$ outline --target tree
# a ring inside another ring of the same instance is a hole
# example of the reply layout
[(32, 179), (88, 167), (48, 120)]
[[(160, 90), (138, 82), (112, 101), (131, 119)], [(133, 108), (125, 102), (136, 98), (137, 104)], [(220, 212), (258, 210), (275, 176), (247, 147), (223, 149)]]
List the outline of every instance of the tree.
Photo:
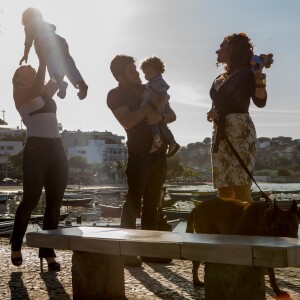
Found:
[(69, 168), (71, 169), (75, 169), (81, 171), (79, 172), (83, 172), (86, 171), (89, 167), (89, 165), (85, 157), (79, 156), (75, 156), (70, 158), (69, 159)]
[(180, 160), (178, 156), (173, 156), (168, 159), (168, 165), (167, 178), (169, 179), (177, 177), (182, 176), (182, 175), (184, 168), (182, 164), (181, 165)]
[(202, 174), (198, 171), (196, 171), (190, 168), (184, 168), (183, 173), (183, 177), (187, 178), (192, 177), (197, 177), (201, 175)]
[(124, 181), (125, 177), (125, 165), (124, 161), (114, 161), (114, 162), (107, 164), (107, 169), (111, 182), (115, 183), (117, 184), (119, 180)]
[(257, 141), (261, 143), (267, 141), (271, 142), (271, 139), (267, 137), (261, 137), (257, 138)]
[(126, 176), (125, 171), (126, 168), (126, 165), (124, 161), (119, 161), (115, 162), (117, 163), (116, 169), (117, 169), (118, 178), (120, 178), (123, 182)]
[(90, 179), (90, 175), (91, 167), (89, 163), (87, 161), (85, 157), (79, 156), (75, 156), (70, 158), (69, 159), (69, 182), (71, 182), (77, 184), (88, 184)]
[(11, 177), (14, 177), (20, 179), (22, 178), (22, 159), (23, 159), (22, 155), (22, 151), (21, 150), (18, 154), (10, 156), (9, 159), (9, 167), (11, 174), (12, 172)]
[(208, 146), (211, 145), (211, 138), (210, 137), (206, 137), (203, 141), (203, 144)]
[(280, 176), (290, 176), (291, 174), (289, 170), (285, 169), (278, 169), (277, 171), (277, 175)]

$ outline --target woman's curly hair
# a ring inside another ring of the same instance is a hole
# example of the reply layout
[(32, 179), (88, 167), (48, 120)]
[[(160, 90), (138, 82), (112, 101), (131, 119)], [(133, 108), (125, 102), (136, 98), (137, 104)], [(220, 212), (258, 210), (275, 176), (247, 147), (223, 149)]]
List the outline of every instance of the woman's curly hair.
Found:
[(224, 38), (224, 41), (227, 41), (230, 51), (230, 56), (229, 61), (226, 66), (225, 69), (227, 73), (231, 73), (232, 71), (242, 67), (248, 66), (250, 63), (251, 59), (253, 55), (253, 45), (250, 41), (250, 38), (244, 33), (236, 33), (229, 35)]
[(141, 70), (144, 70), (144, 68), (151, 67), (152, 67), (158, 72), (161, 74), (164, 73), (165, 69), (165, 63), (159, 58), (155, 56), (151, 56), (142, 61), (141, 66), (140, 65)]
[(30, 21), (35, 18), (38, 17), (38, 18), (42, 18), (42, 14), (41, 13), (38, 9), (32, 7), (28, 7), (22, 14), (22, 24), (25, 25)]

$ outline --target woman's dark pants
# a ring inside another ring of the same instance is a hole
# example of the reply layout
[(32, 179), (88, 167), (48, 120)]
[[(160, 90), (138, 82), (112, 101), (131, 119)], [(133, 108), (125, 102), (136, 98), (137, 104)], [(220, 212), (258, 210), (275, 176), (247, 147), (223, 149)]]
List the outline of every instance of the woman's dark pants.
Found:
[[(11, 238), (12, 247), (12, 251), (17, 251), (21, 250), (22, 243), (30, 218), (32, 212), (38, 203), (40, 199), (43, 187), (45, 188), (46, 204), (43, 222), (43, 230), (57, 229), (60, 215), (60, 209), (68, 177), (68, 162), (61, 138), (52, 139), (48, 138), (29, 137), (26, 142), (23, 151), (23, 198), (16, 211), (14, 227)], [(39, 248), (39, 257), (55, 257), (54, 249), (46, 248)]]

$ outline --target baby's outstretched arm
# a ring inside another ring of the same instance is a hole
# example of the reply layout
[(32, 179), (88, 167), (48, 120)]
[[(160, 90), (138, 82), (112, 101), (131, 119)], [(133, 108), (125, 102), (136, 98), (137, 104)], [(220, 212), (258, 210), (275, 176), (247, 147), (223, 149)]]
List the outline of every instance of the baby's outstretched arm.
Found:
[(25, 63), (27, 63), (29, 51), (30, 51), (31, 46), (29, 46), (26, 44), (25, 43), (24, 54), (19, 63), (19, 65), (23, 65), (22, 64), (25, 60)]

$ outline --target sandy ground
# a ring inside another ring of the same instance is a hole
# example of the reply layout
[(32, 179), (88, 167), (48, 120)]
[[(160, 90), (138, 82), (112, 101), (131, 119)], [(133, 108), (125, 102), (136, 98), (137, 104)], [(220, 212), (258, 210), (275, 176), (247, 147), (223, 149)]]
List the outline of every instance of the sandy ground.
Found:
[[(62, 271), (57, 273), (53, 272), (47, 272), (46, 266), (44, 274), (40, 272), (39, 261), (37, 255), (37, 249), (31, 248), (24, 245), (23, 250), (23, 264), (20, 268), (13, 266), (10, 262), (10, 249), (7, 238), (1, 237), (0, 242), (0, 299), (34, 299), (38, 300), (43, 299), (55, 299), (59, 300), (68, 299), (72, 299), (71, 266), (71, 258), (72, 252), (59, 250), (57, 252), (58, 261), (62, 264)], [(191, 281), (191, 262), (178, 260), (174, 260), (169, 264), (143, 263), (142, 268), (129, 268), (125, 269), (125, 280), (126, 298), (131, 299), (204, 299), (204, 289), (200, 288), (194, 288)], [(300, 299), (300, 268), (287, 268), (283, 269), (277, 269), (277, 277), (280, 287), (291, 294), (289, 299)], [(269, 287), (267, 278), (266, 276), (267, 294), (267, 299), (275, 299), (274, 294)], [(199, 278), (203, 277), (202, 267)]]

